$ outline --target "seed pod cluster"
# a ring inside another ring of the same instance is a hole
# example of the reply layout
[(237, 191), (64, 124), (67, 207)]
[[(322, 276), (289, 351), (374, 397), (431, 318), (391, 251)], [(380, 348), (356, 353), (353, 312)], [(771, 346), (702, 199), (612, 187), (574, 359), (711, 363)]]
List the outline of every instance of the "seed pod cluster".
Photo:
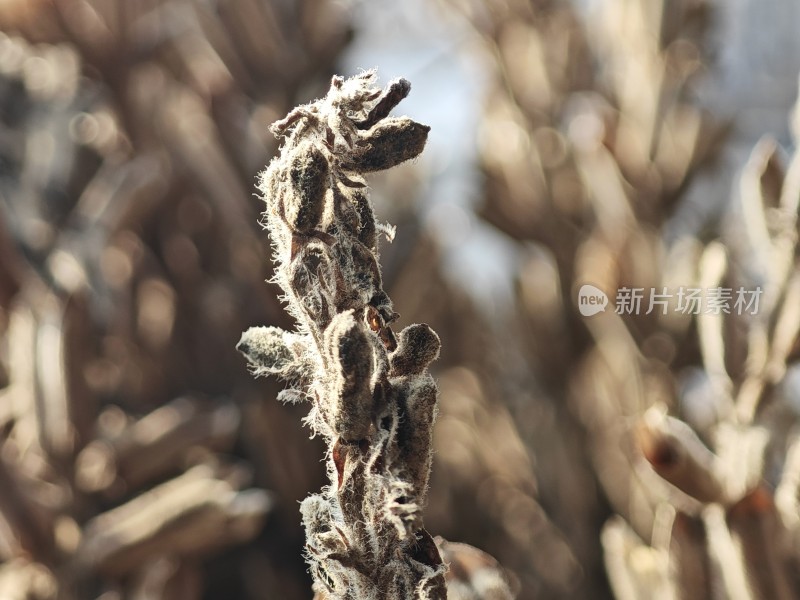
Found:
[(261, 176), (260, 186), (266, 206), (263, 222), (273, 241), (276, 281), (283, 290), (287, 308), (297, 322), (297, 331), (290, 333), (271, 327), (253, 327), (244, 334), (239, 346), (256, 375), (277, 375), (289, 381), (292, 388), (281, 396), (289, 399), (308, 398), (312, 404), (307, 423), (328, 442), (327, 463), (331, 486), (303, 501), (301, 509), (307, 536), (307, 556), (318, 597), (336, 599), (446, 599), (445, 568), (433, 538), (423, 527), (422, 514), (431, 463), (431, 433), (437, 409), (438, 391), (427, 367), (439, 354), (439, 337), (425, 324), (410, 325), (395, 337), (390, 325), (398, 317), (383, 287), (378, 260), (378, 234), (391, 228), (376, 222), (363, 174), (389, 168), (415, 157), (423, 150), (429, 128), (406, 117), (388, 117), (389, 113), (408, 93), (411, 85), (404, 79), (393, 80), (383, 91), (374, 86), (375, 72), (369, 71), (346, 80), (336, 76), (326, 97), (297, 108), (270, 129), (285, 141), (280, 153)]

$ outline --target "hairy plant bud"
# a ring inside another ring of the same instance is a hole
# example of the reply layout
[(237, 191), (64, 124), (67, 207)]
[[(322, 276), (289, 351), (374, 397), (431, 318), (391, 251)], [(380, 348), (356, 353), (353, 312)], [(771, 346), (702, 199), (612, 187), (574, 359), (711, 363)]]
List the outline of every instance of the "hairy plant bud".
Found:
[(416, 122), (407, 117), (387, 118), (371, 129), (358, 142), (359, 148), (350, 161), (344, 164), (345, 169), (364, 172), (371, 172), (383, 170), (396, 166), (419, 155), (424, 148), (430, 127)]
[(441, 345), (438, 335), (426, 324), (414, 324), (405, 328), (400, 332), (397, 349), (390, 357), (390, 376), (397, 376), (419, 374), (426, 370), (430, 364), (438, 357)]
[(359, 440), (367, 437), (372, 420), (373, 410), (371, 383), (373, 367), (373, 347), (363, 326), (355, 320), (352, 311), (336, 315), (325, 332), (325, 343), (333, 365), (335, 379), (333, 384), (338, 403), (334, 410), (334, 431), (346, 441)]
[(381, 120), (387, 117), (393, 108), (408, 95), (411, 89), (411, 85), (409, 81), (403, 78), (399, 78), (391, 81), (365, 120), (355, 124), (360, 129), (369, 129)]
[(319, 225), (324, 210), (326, 194), (329, 188), (330, 172), (328, 160), (323, 151), (311, 142), (304, 142), (298, 146), (294, 152), (288, 172), (292, 193), (286, 196), (284, 202), (284, 211), (285, 217), (292, 228), (297, 232), (308, 233)]
[(252, 327), (243, 333), (236, 349), (244, 355), (257, 375), (267, 375), (265, 374), (287, 376), (300, 367), (298, 359), (289, 347), (289, 343), (296, 342), (296, 337), (277, 327)]
[(426, 373), (426, 377), (411, 377), (401, 378), (399, 403), (404, 409), (398, 429), (398, 440), (404, 462), (411, 476), (411, 480), (417, 493), (424, 494), (427, 488), (432, 458), (431, 445), (434, 424), (438, 408), (438, 390), (431, 376)]

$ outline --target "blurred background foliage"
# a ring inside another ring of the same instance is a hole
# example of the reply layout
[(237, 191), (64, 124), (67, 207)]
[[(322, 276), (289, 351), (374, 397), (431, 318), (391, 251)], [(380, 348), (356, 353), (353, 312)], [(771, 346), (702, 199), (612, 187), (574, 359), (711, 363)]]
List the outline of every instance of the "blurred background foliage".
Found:
[[(291, 327), (269, 279), (269, 241), (257, 225), (262, 202), (253, 195), (255, 178), (278, 147), (266, 127), (293, 106), (324, 94), (332, 75), (377, 66), (384, 82), (402, 74), (415, 86), (403, 110), (434, 128), (423, 159), (371, 182), (379, 216), (399, 226), (396, 240), (382, 248), (385, 283), (404, 324), (427, 321), (443, 338), (443, 355), (435, 366), (442, 397), (426, 527), (452, 542), (467, 542), (492, 554), (508, 571), (522, 599), (798, 598), (800, 447), (798, 442), (800, 285), (796, 246), (800, 169), (792, 111), (800, 68), (800, 6), (789, 0), (718, 2), (699, 0), (461, 0), (355, 3), (326, 0), (2, 0), (0, 6), (0, 597), (7, 599), (303, 599), (311, 596), (297, 502), (324, 484), (322, 446), (299, 425), (306, 407), (278, 405), (276, 383), (252, 379), (234, 348), (243, 329), (261, 323)], [(592, 283), (613, 297), (619, 288), (762, 288), (758, 315), (661, 313), (580, 317), (575, 296), (582, 283)], [(480, 599), (481, 561), (463, 560), (457, 572)]]

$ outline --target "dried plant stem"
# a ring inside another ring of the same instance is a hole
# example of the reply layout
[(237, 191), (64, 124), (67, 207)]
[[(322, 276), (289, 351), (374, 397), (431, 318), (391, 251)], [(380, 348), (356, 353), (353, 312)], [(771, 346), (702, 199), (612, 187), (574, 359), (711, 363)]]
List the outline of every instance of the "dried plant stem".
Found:
[(389, 168), (417, 156), (424, 148), (429, 128), (404, 117), (388, 117), (389, 111), (407, 95), (411, 85), (403, 79), (391, 82), (383, 92), (374, 87), (375, 73), (370, 71), (346, 80), (336, 76), (326, 97), (297, 108), (270, 129), (286, 139), (280, 153), (262, 175), (260, 186), (267, 206), (264, 223), (273, 241), (276, 281), (283, 290), (287, 308), (298, 323), (293, 333), (269, 326), (248, 329), (237, 348), (246, 355), (255, 375), (279, 375), (293, 385), (279, 397), (284, 400), (308, 399), (313, 407), (306, 420), (314, 434), (321, 434), (328, 444), (327, 463), (331, 486), (303, 501), (301, 508), (307, 539), (307, 556), (318, 597), (341, 599), (446, 599), (445, 568), (435, 542), (423, 526), (422, 516), (431, 462), (431, 434), (437, 408), (438, 389), (426, 368), (439, 354), (439, 337), (425, 324), (410, 325), (396, 336), (388, 325), (398, 317), (382, 285), (377, 249), (378, 232), (392, 236), (392, 229), (375, 221), (363, 174)]

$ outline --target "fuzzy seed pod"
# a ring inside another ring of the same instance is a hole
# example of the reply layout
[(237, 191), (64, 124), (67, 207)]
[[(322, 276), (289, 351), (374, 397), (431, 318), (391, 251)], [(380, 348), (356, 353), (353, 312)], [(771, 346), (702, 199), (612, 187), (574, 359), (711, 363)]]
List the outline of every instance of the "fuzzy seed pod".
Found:
[(270, 375), (289, 376), (301, 367), (297, 358), (288, 345), (297, 341), (295, 337), (279, 328), (275, 327), (252, 327), (243, 333), (236, 349), (244, 355), (257, 375)]
[(430, 127), (416, 122), (407, 117), (385, 119), (374, 127), (363, 137), (359, 141), (359, 150), (344, 167), (353, 171), (372, 172), (388, 169), (418, 156), (424, 148)]
[(425, 371), (428, 367), (439, 355), (441, 343), (437, 334), (427, 324), (413, 324), (400, 331), (397, 350), (390, 357), (391, 376), (397, 376), (419, 374)]
[(369, 129), (381, 120), (387, 117), (393, 108), (408, 95), (411, 89), (411, 85), (409, 81), (401, 77), (390, 82), (382, 95), (365, 120), (356, 124), (359, 129)]
[(330, 169), (327, 157), (313, 142), (303, 142), (295, 149), (288, 173), (291, 193), (285, 198), (284, 216), (291, 227), (296, 231), (302, 233), (308, 233), (319, 225), (324, 210), (326, 194), (330, 181)]
[(333, 427), (337, 434), (346, 441), (360, 440), (366, 437), (372, 424), (373, 410), (371, 383), (373, 367), (373, 347), (363, 326), (354, 319), (352, 310), (335, 316), (325, 332), (325, 343), (333, 363), (338, 371), (334, 384), (335, 394), (339, 404), (335, 407)]
[(400, 378), (400, 391), (398, 403), (403, 409), (398, 430), (398, 444), (402, 449), (402, 457), (411, 476), (411, 480), (417, 493), (424, 494), (427, 488), (432, 458), (431, 443), (438, 402), (438, 390), (431, 375)]

